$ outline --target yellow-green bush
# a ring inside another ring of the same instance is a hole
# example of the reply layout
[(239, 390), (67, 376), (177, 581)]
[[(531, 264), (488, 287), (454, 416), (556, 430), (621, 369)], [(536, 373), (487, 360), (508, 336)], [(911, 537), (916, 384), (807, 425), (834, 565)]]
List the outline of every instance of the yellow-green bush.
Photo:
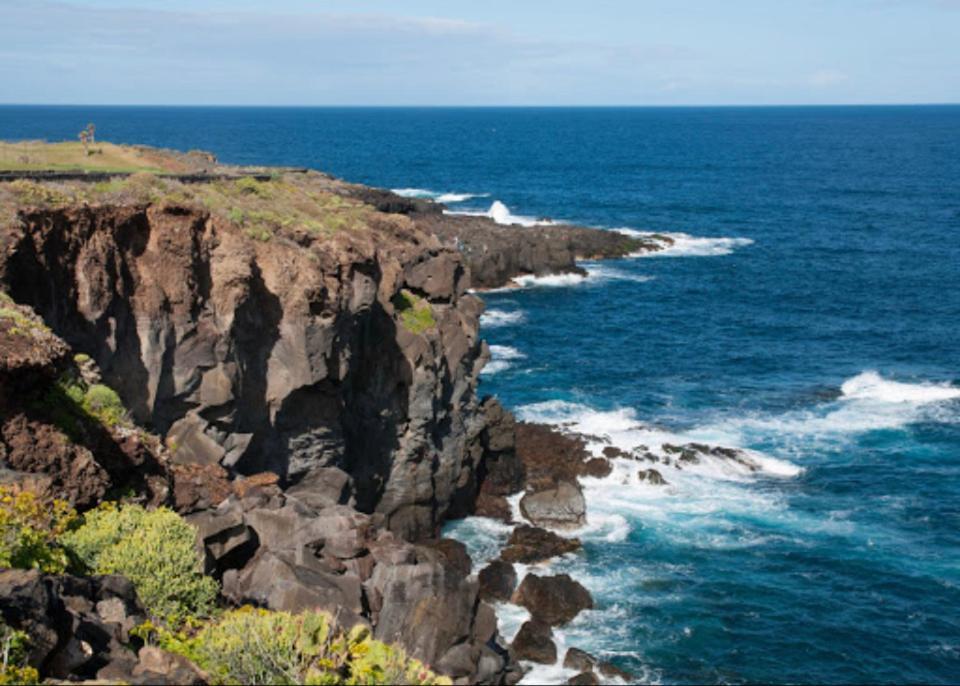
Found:
[(35, 494), (26, 491), (18, 492), (8, 487), (0, 487), (0, 566), (26, 569), (35, 568), (47, 573), (61, 573), (66, 570), (69, 562), (68, 555), (57, 539), (76, 523), (76, 514), (65, 501), (56, 500), (51, 503), (43, 503)]
[(439, 677), (418, 661), (408, 658), (402, 650), (372, 639), (368, 628), (358, 627), (348, 633), (336, 629), (332, 618), (325, 613), (307, 612), (299, 615), (245, 607), (225, 613), (218, 621), (208, 624), (192, 636), (144, 627), (139, 633), (152, 637), (166, 650), (184, 655), (208, 673), (216, 684), (311, 684), (315, 685), (406, 684), (450, 684), (449, 678)]
[(393, 303), (400, 317), (401, 322), (406, 329), (416, 334), (421, 334), (436, 326), (431, 305), (427, 300), (419, 297), (407, 290), (403, 290), (393, 299)]
[(0, 657), (2, 661), (0, 665), (0, 686), (10, 684), (31, 685), (40, 683), (38, 671), (27, 664), (27, 646), (30, 638), (23, 632), (13, 630), (0, 620)]
[(196, 533), (193, 527), (171, 510), (164, 508), (148, 511), (137, 505), (119, 505), (107, 503), (85, 514), (83, 526), (62, 536), (62, 542), (90, 572), (98, 574), (122, 574), (132, 581), (142, 602), (155, 617), (177, 625), (189, 618), (209, 616), (214, 607), (218, 590), (216, 582), (203, 574), (202, 563), (195, 545)]

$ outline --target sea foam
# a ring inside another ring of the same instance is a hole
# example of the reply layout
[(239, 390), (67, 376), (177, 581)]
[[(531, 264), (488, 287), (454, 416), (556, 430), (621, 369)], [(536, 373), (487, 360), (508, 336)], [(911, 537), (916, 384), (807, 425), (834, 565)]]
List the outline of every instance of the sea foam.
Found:
[(485, 375), (493, 375), (506, 370), (512, 367), (513, 363), (526, 357), (523, 353), (513, 347), (500, 345), (490, 345), (491, 361), (484, 368), (481, 373)]
[(507, 226), (512, 225), (518, 225), (523, 227), (527, 227), (557, 224), (553, 220), (545, 219), (539, 219), (527, 216), (513, 214), (507, 206), (499, 200), (495, 200), (487, 211), (479, 211), (461, 210), (457, 211), (447, 210), (444, 213), (453, 215), (486, 217), (491, 219), (498, 224)]
[(481, 317), (481, 325), (485, 328), (501, 328), (522, 323), (525, 321), (526, 316), (524, 312), (520, 310), (511, 311), (495, 309), (492, 309), (485, 312)]
[[(731, 254), (738, 248), (753, 244), (753, 239), (738, 237), (700, 237), (680, 232), (658, 233), (642, 231), (626, 228), (618, 228), (618, 232), (628, 236), (648, 239), (659, 243), (664, 247), (655, 251), (646, 251), (635, 253), (632, 257), (701, 257), (722, 256)], [(673, 242), (657, 240), (661, 235), (669, 238)]]
[(443, 204), (454, 204), (477, 198), (489, 197), (489, 193), (470, 193), (448, 192), (440, 192), (427, 189), (413, 188), (401, 188), (397, 189), (392, 189), (392, 192), (403, 197), (414, 198), (430, 199)]

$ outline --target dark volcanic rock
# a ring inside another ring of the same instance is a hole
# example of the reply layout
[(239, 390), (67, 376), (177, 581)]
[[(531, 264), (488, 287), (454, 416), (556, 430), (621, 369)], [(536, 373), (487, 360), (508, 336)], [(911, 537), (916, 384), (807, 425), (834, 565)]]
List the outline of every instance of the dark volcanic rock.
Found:
[(445, 215), (431, 212), (412, 215), (417, 225), (441, 239), (445, 244), (456, 246), (465, 257), (470, 268), (473, 285), (478, 288), (497, 288), (505, 286), (515, 277), (530, 274), (539, 275), (584, 272), (576, 263), (576, 259), (620, 258), (632, 253), (661, 249), (672, 242), (667, 236), (640, 239), (628, 237), (616, 232), (566, 225), (551, 225), (528, 227), (499, 225), (489, 218)]
[(569, 529), (579, 528), (586, 523), (586, 503), (582, 490), (577, 482), (560, 481), (553, 487), (548, 487), (538, 491), (527, 492), (520, 501), (520, 511), (525, 518), (536, 526)]
[(660, 486), (667, 485), (667, 483), (663, 476), (655, 469), (638, 470), (638, 479), (641, 481)]
[[(322, 239), (256, 241), (232, 224), (198, 208), (159, 203), (150, 205), (80, 206), (52, 209), (22, 208), (17, 220), (0, 227), (0, 284), (18, 302), (31, 305), (57, 335), (95, 360), (105, 382), (118, 392), (137, 421), (150, 425), (174, 448), (175, 463), (224, 467), (232, 476), (274, 472), (284, 484), (307, 484), (313, 471), (338, 468), (350, 477), (341, 494), (326, 477), (319, 481), (323, 499), (353, 499), (361, 511), (383, 513), (388, 527), (410, 540), (433, 536), (458, 498), (472, 499), (477, 489), (469, 487), (482, 454), (470, 448), (484, 426), (475, 390), (485, 353), (478, 334), (482, 302), (465, 292), (469, 285), (462, 258), (399, 214), (376, 215), (366, 225)], [(402, 292), (430, 310), (431, 325), (414, 331), (404, 322)], [(206, 502), (203, 497), (182, 497), (188, 509)], [(135, 464), (127, 472), (143, 474), (145, 468)], [(105, 470), (100, 451), (90, 448)]]
[(582, 473), (585, 462), (592, 457), (586, 449), (584, 440), (580, 437), (563, 434), (554, 427), (539, 424), (519, 423), (516, 426), (516, 452), (526, 468), (527, 484), (537, 489), (553, 485), (560, 481), (574, 482)]
[(476, 498), (474, 509), (474, 515), (499, 520), (505, 523), (512, 523), (513, 515), (512, 509), (507, 499), (503, 496), (490, 495), (482, 492)]
[(568, 679), (566, 683), (573, 686), (593, 686), (598, 685), (601, 683), (597, 676), (591, 671), (584, 671)]
[(518, 579), (517, 574), (512, 564), (501, 560), (495, 560), (479, 572), (478, 577), (480, 597), (497, 601), (505, 602), (510, 600), (516, 588)]
[(41, 678), (66, 679), (94, 679), (102, 672), (129, 673), (138, 661), (124, 645), (129, 642), (129, 631), (147, 619), (131, 583), (120, 576), (80, 577), (65, 575), (46, 575), (34, 570), (1, 570), (0, 575), (0, 613), (7, 626), (26, 632), (30, 638), (28, 662), (39, 670)]
[(582, 547), (579, 539), (566, 538), (544, 529), (522, 525), (515, 528), (506, 546), (501, 553), (501, 559), (509, 563), (533, 564), (577, 550)]
[(591, 458), (583, 466), (581, 475), (597, 478), (603, 478), (610, 475), (613, 471), (613, 467), (609, 460), (604, 458)]
[(524, 623), (511, 644), (511, 651), (514, 658), (518, 660), (525, 660), (545, 664), (554, 664), (558, 658), (556, 646), (552, 640), (552, 630), (548, 624), (533, 620)]
[(593, 656), (585, 651), (573, 647), (568, 649), (563, 662), (563, 667), (582, 672), (588, 672), (593, 670), (599, 661)]
[(61, 381), (80, 379), (82, 370), (73, 362), (68, 344), (51, 331), (30, 308), (15, 304), (0, 289), (0, 305), (5, 313), (0, 318), (0, 467), (5, 468), (4, 481), (16, 483), (43, 496), (64, 499), (80, 510), (94, 506), (111, 491), (131, 491), (141, 499), (156, 504), (169, 496), (169, 482), (162, 459), (159, 442), (145, 433), (122, 426), (106, 426), (83, 410), (66, 392)]
[(588, 591), (580, 584), (566, 574), (542, 577), (529, 573), (521, 583), (513, 597), (513, 602), (527, 609), (534, 619), (553, 626), (559, 626), (570, 622), (583, 610), (593, 608), (593, 601)]

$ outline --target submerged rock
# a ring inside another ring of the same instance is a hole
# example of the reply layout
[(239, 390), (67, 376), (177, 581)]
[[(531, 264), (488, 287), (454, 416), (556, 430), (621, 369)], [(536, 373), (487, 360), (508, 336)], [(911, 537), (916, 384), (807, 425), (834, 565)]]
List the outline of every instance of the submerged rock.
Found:
[(667, 485), (667, 482), (657, 469), (646, 469), (644, 470), (639, 470), (637, 474), (639, 481), (648, 483), (652, 485), (661, 486)]
[(575, 538), (566, 538), (547, 530), (526, 525), (522, 525), (515, 528), (508, 541), (507, 546), (501, 553), (501, 560), (511, 563), (533, 564), (576, 551), (582, 547), (580, 540)]

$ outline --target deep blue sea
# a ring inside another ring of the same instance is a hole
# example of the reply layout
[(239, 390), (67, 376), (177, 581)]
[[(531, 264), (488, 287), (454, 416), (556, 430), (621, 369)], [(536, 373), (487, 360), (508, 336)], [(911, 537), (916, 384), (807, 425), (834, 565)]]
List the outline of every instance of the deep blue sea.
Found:
[[(586, 265), (589, 278), (536, 280), (519, 290), (488, 294), (484, 330), (495, 357), (481, 385), (524, 418), (567, 423), (625, 447), (697, 440), (753, 450), (764, 471), (750, 475), (719, 462), (665, 475), (666, 488), (638, 484), (634, 466), (621, 464), (611, 478), (587, 482), (589, 511), (584, 554), (552, 565), (577, 577), (593, 592), (598, 606), (558, 633), (561, 645), (586, 648), (653, 682), (904, 682), (960, 682), (960, 107), (605, 109), (402, 109), (30, 108), (0, 107), (0, 138), (72, 138), (90, 120), (106, 140), (212, 150), (225, 162), (307, 165), (353, 180), (446, 199), (455, 211), (494, 212), (501, 219), (552, 217), (606, 228), (672, 233), (678, 244), (662, 255)], [(478, 564), (507, 530), (482, 519), (452, 525), (449, 532), (467, 541)], [(503, 607), (500, 622), (508, 638), (524, 617)], [(567, 678), (558, 668), (539, 668), (531, 680)]]

